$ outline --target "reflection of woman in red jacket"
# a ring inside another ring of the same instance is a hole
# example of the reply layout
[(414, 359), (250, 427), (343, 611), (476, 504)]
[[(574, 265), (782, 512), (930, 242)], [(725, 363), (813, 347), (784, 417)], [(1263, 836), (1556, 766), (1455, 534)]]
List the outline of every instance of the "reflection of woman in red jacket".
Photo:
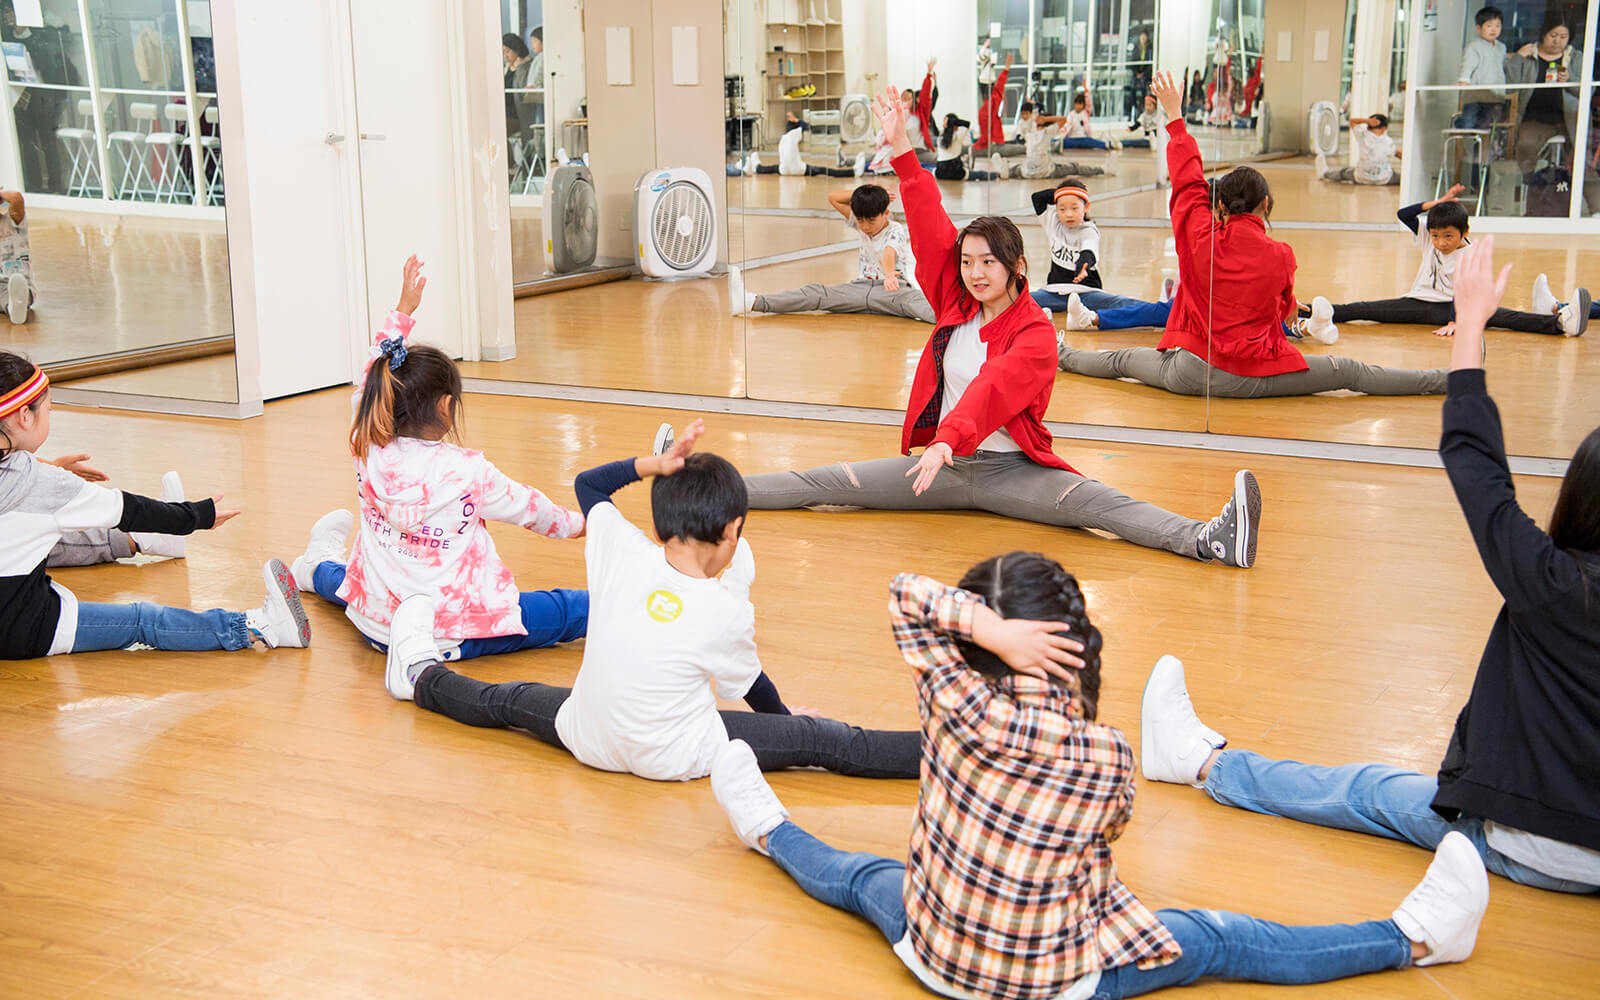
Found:
[(1261, 496), (1249, 471), (1237, 473), (1234, 492), (1219, 516), (1204, 524), (1131, 498), (1102, 483), (1082, 476), (1051, 451), (1051, 435), (1042, 422), (1056, 378), (1055, 328), (1028, 294), (1021, 234), (1005, 217), (980, 217), (958, 234), (944, 210), (936, 181), (917, 165), (906, 131), (907, 108), (891, 88), (878, 101), (877, 112), (893, 151), (919, 282), (938, 318), (914, 377), (902, 438), (902, 456), (914, 446), (926, 446), (921, 456), (833, 464), (809, 470), (745, 477), (752, 509), (780, 509), (834, 505), (899, 510), (977, 509), (1039, 523), (1106, 530), (1134, 542), (1194, 558), (1247, 567), (1253, 562)]
[(1283, 323), (1296, 317), (1293, 281), (1296, 263), (1292, 248), (1268, 237), (1265, 224), (1273, 203), (1264, 177), (1251, 167), (1239, 167), (1216, 182), (1216, 199), (1227, 218), (1220, 226), (1214, 221), (1211, 195), (1197, 145), (1180, 117), (1181, 92), (1169, 73), (1158, 74), (1152, 89), (1170, 117), (1167, 156), (1173, 187), (1171, 211), (1181, 279), (1159, 347), (1086, 352), (1061, 345), (1058, 360), (1063, 371), (1103, 378), (1130, 378), (1177, 393), (1238, 398), (1302, 395), (1341, 389), (1379, 395), (1444, 394), (1447, 371), (1386, 369), (1328, 355), (1303, 356), (1286, 338)]

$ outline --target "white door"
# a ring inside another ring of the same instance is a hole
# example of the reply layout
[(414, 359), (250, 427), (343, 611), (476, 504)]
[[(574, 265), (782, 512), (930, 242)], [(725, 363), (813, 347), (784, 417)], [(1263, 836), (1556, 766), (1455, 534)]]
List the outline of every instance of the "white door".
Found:
[(237, 5), (237, 62), (244, 103), (242, 144), (247, 165), (251, 236), (248, 252), (254, 277), (262, 398), (269, 399), (352, 381), (358, 344), (366, 342), (368, 323), (360, 240), (360, 162), (354, 134), (356, 124), (348, 0), (277, 0)]
[(397, 298), (402, 264), (413, 253), (423, 260), (428, 281), (414, 339), (439, 347), (455, 358), (462, 358), (464, 341), (459, 244), (454, 122), (451, 88), (442, 84), (455, 78), (449, 60), (447, 5), (433, 0), (349, 0), (354, 54), (368, 311), (374, 323), (380, 323)]

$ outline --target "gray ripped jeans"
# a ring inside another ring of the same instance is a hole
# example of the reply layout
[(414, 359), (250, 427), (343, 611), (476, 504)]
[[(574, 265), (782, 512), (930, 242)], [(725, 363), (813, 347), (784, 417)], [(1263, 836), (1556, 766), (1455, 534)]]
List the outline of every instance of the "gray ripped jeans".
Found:
[(834, 506), (889, 510), (980, 510), (1035, 523), (1106, 531), (1137, 544), (1203, 560), (1196, 541), (1204, 524), (1134, 499), (1102, 483), (1066, 470), (1041, 466), (1019, 451), (978, 451), (969, 456), (955, 456), (953, 467), (942, 468), (928, 490), (916, 496), (905, 473), (919, 460), (912, 456), (825, 465), (804, 471), (790, 471), (745, 477), (751, 509), (787, 509)]
[(47, 568), (60, 568), (96, 565), (110, 562), (133, 555), (132, 539), (125, 533), (116, 529), (91, 529), (89, 530), (64, 532), (47, 557)]
[(846, 283), (828, 285), (819, 283), (808, 284), (799, 288), (756, 296), (755, 307), (758, 312), (779, 314), (814, 311), (837, 313), (864, 313), (908, 318), (931, 324), (936, 320), (931, 306), (918, 288), (902, 278), (895, 292), (888, 291), (881, 279), (859, 279)]
[(1093, 377), (1113, 379), (1128, 378), (1182, 395), (1204, 396), (1208, 383), (1211, 396), (1227, 398), (1250, 398), (1306, 395), (1341, 389), (1376, 395), (1437, 395), (1446, 393), (1448, 371), (1444, 369), (1419, 370), (1388, 369), (1351, 359), (1307, 354), (1308, 370), (1267, 376), (1238, 376), (1209, 365), (1205, 360), (1181, 347), (1165, 351), (1142, 347), (1103, 351), (1080, 350), (1059, 345), (1058, 362), (1062, 371)]

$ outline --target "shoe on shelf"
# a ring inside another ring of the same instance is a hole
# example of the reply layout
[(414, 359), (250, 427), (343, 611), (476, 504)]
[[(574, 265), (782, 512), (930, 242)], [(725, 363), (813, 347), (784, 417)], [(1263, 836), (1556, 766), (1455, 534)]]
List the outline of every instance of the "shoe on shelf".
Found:
[(1155, 663), (1145, 686), (1140, 707), (1140, 767), (1145, 780), (1200, 786), (1199, 772), (1213, 751), (1225, 747), (1227, 742), (1223, 736), (1202, 723), (1195, 712), (1187, 690), (1184, 666), (1176, 656), (1164, 655)]
[(1570, 338), (1580, 336), (1587, 330), (1591, 301), (1591, 297), (1588, 289), (1580, 286), (1575, 288), (1566, 303), (1560, 306), (1557, 316), (1562, 333)]
[(1096, 312), (1085, 307), (1082, 303), (1079, 293), (1073, 293), (1068, 297), (1067, 320), (1067, 329), (1072, 331), (1096, 329), (1098, 316)]
[(1392, 914), (1394, 922), (1408, 939), (1426, 946), (1429, 953), (1415, 962), (1419, 967), (1464, 961), (1474, 950), (1477, 933), (1489, 901), (1489, 887), (1483, 860), (1470, 840), (1459, 831), (1450, 831), (1440, 842), (1423, 879), (1407, 896)]
[(415, 680), (423, 666), (443, 660), (434, 637), (435, 607), (432, 597), (415, 595), (401, 602), (391, 618), (385, 674), (385, 687), (396, 700), (413, 701)]
[[(146, 532), (130, 532), (129, 536), (135, 543), (142, 554), (172, 558), (185, 558), (187, 536)], [(180, 502), (184, 500), (184, 491), (179, 473), (174, 470), (163, 474), (160, 499), (165, 502)]]
[(1310, 317), (1304, 322), (1304, 332), (1322, 344), (1330, 345), (1338, 341), (1339, 334), (1338, 329), (1333, 320), (1333, 306), (1327, 298), (1322, 296), (1315, 296), (1312, 301)]
[(789, 814), (765, 779), (753, 752), (744, 740), (731, 740), (718, 749), (713, 760), (710, 778), (715, 798), (724, 810), (741, 841), (751, 848), (763, 854), (769, 854), (760, 844), (761, 839), (787, 820)]
[(1198, 538), (1198, 545), (1202, 554), (1230, 566), (1249, 569), (1255, 560), (1257, 535), (1261, 510), (1261, 495), (1256, 479), (1249, 470), (1241, 470), (1236, 473), (1233, 493), (1217, 516), (1203, 527)]
[(264, 565), (262, 575), (266, 588), (263, 604), (260, 608), (246, 612), (246, 624), (254, 636), (270, 648), (303, 648), (309, 646), (311, 637), (310, 625), (300, 599), (297, 586), (292, 575), (281, 560), (274, 558)]
[(1541, 272), (1534, 280), (1530, 308), (1532, 312), (1540, 314), (1554, 314), (1559, 310), (1560, 303), (1551, 290), (1547, 275)]
[(349, 538), (354, 526), (354, 514), (348, 510), (340, 509), (325, 514), (312, 525), (306, 550), (291, 562), (290, 568), (296, 584), (301, 591), (314, 591), (314, 573), (317, 566), (326, 561), (345, 562)]

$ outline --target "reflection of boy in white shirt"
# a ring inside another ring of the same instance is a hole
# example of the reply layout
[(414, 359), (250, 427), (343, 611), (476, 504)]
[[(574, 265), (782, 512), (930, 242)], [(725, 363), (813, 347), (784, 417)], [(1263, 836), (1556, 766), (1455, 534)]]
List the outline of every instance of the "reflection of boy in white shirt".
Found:
[(6, 300), (6, 313), (13, 324), (25, 323), (34, 300), (30, 245), (24, 200), (21, 191), (0, 190), (0, 263), (0, 279), (5, 282)]
[(733, 315), (798, 313), (802, 312), (863, 313), (908, 318), (931, 324), (935, 318), (931, 307), (915, 281), (915, 263), (906, 226), (889, 215), (893, 196), (878, 183), (865, 183), (855, 188), (835, 190), (829, 194), (829, 204), (845, 218), (847, 228), (860, 239), (857, 279), (839, 284), (812, 283), (799, 288), (763, 294), (746, 291), (740, 269), (729, 266), (730, 305)]
[[(431, 638), (431, 602), (421, 597), (402, 605), (391, 628), (389, 683), (391, 694), (473, 726), (522, 728), (596, 769), (631, 773), (655, 780), (689, 780), (708, 775), (715, 752), (732, 737), (749, 742), (763, 768), (816, 767), (866, 777), (916, 777), (920, 759), (920, 733), (863, 730), (810, 714), (792, 715), (763, 671), (754, 639), (754, 609), (749, 597), (755, 571), (750, 546), (741, 536), (748, 494), (737, 469), (715, 454), (690, 454), (703, 426), (697, 420), (674, 445), (667, 427), (663, 454), (602, 465), (580, 475), (573, 486), (587, 519), (586, 556), (590, 597), (589, 627), (582, 665), (571, 689), (533, 683), (486, 684), (445, 668)], [(651, 502), (659, 546), (626, 519), (610, 500), (613, 490), (652, 475)], [(717, 698), (744, 698), (755, 711), (718, 711)]]
[(998, 152), (991, 156), (992, 169), (999, 177), (1050, 178), (1073, 176), (1095, 176), (1105, 173), (1104, 168), (1073, 162), (1056, 161), (1050, 154), (1051, 141), (1059, 134), (1059, 126), (1068, 120), (1060, 116), (1041, 115), (1033, 102), (1024, 102), (1021, 107), (1017, 134), (1024, 144), (1024, 157), (1021, 164), (1006, 164)]
[(1323, 180), (1374, 186), (1394, 186), (1400, 184), (1400, 178), (1393, 168), (1392, 160), (1401, 156), (1393, 139), (1388, 134), (1388, 121), (1387, 115), (1380, 114), (1365, 118), (1350, 118), (1351, 139), (1357, 148), (1358, 164), (1354, 167), (1347, 166), (1330, 169), (1325, 156), (1319, 152), (1316, 156), (1316, 172)]

